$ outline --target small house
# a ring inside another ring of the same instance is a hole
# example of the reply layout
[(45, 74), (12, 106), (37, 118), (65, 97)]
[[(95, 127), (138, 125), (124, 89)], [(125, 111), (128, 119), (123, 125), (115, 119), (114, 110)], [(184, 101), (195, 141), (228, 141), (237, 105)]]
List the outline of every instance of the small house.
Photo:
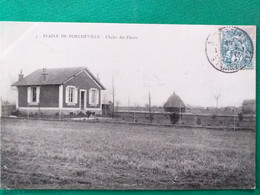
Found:
[(38, 69), (24, 78), (22, 72), (19, 75), (19, 80), (11, 85), (17, 87), (18, 94), (17, 109), (21, 112), (28, 111), (32, 112), (53, 113), (61, 112), (66, 114), (71, 112), (76, 113), (82, 111), (90, 111), (98, 114), (102, 114), (101, 98), (102, 92), (105, 88), (95, 76), (85, 67), (75, 67), (71, 68), (62, 68)]
[(181, 113), (185, 112), (186, 108), (186, 107), (184, 103), (178, 95), (174, 92), (168, 99), (164, 105), (164, 111), (167, 112), (172, 112), (177, 113), (181, 112)]

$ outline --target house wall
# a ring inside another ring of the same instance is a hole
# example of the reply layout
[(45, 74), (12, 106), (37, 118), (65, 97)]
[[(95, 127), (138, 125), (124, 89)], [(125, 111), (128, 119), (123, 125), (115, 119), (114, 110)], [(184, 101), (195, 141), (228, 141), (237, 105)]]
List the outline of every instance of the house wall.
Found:
[(40, 106), (43, 107), (58, 107), (59, 105), (59, 86), (57, 85), (53, 86), (41, 86), (40, 99)]
[(21, 86), (22, 87), (18, 87), (18, 107), (26, 107), (28, 106), (27, 99), (27, 87)]
[[(57, 85), (48, 85), (44, 86), (40, 86), (40, 103), (37, 105), (30, 105), (29, 107), (58, 107), (59, 105), (59, 86)], [(27, 99), (27, 86), (22, 86), (18, 87), (18, 107), (28, 107)]]
[[(87, 103), (86, 107), (89, 108), (100, 108), (101, 111), (100, 101), (101, 103), (101, 91), (98, 85), (84, 72), (82, 72), (75, 77), (73, 78), (63, 85), (63, 107), (66, 108), (79, 108), (80, 96), (80, 89), (82, 89), (86, 90)], [(65, 100), (66, 96), (66, 87), (70, 85), (75, 86), (77, 89), (78, 87), (78, 100), (76, 105), (67, 105)], [(90, 88), (94, 88), (99, 89), (99, 104), (96, 106), (91, 106), (89, 103), (89, 90)]]

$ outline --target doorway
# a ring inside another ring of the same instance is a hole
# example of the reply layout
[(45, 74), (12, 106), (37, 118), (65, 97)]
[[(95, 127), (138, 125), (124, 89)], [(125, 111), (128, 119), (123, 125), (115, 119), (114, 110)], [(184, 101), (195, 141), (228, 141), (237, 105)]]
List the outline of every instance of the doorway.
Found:
[(86, 100), (85, 102), (86, 98), (86, 91), (84, 90), (80, 90), (80, 108), (81, 110), (85, 110), (86, 106)]

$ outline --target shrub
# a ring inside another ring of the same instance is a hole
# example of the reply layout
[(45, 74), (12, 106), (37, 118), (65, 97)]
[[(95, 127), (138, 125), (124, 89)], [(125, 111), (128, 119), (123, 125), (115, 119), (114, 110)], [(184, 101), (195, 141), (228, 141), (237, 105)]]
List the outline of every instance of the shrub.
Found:
[(178, 122), (179, 118), (179, 114), (177, 113), (172, 113), (168, 116), (170, 116), (170, 119), (172, 124), (176, 124)]
[(77, 116), (82, 117), (86, 116), (86, 114), (81, 111), (78, 113), (77, 112)]
[(11, 114), (15, 116), (20, 116), (21, 114), (22, 113), (18, 110), (13, 110)]
[(154, 116), (151, 112), (149, 115), (150, 122), (152, 122), (154, 118)]
[(214, 114), (210, 117), (212, 117), (212, 119), (216, 119), (216, 115)]
[(200, 125), (201, 123), (201, 119), (198, 115), (197, 120), (197, 125)]
[(87, 110), (86, 115), (88, 118), (91, 116), (91, 112), (89, 111), (88, 112)]
[(145, 119), (150, 120), (150, 122), (152, 122), (154, 118), (154, 117), (153, 113), (150, 113), (145, 115)]
[(243, 119), (243, 115), (241, 111), (240, 113), (238, 113), (239, 122), (240, 121), (244, 120)]

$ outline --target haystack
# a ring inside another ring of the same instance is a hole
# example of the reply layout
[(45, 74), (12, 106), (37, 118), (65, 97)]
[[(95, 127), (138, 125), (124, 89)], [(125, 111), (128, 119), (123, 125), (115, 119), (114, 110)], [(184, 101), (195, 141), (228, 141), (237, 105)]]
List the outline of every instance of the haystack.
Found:
[(245, 114), (255, 114), (256, 112), (256, 101), (254, 100), (244, 100), (242, 104), (242, 113)]
[(181, 113), (185, 112), (186, 108), (185, 104), (184, 103), (180, 97), (174, 92), (168, 99), (164, 105), (164, 111), (167, 112), (174, 112), (176, 113), (183, 112)]

